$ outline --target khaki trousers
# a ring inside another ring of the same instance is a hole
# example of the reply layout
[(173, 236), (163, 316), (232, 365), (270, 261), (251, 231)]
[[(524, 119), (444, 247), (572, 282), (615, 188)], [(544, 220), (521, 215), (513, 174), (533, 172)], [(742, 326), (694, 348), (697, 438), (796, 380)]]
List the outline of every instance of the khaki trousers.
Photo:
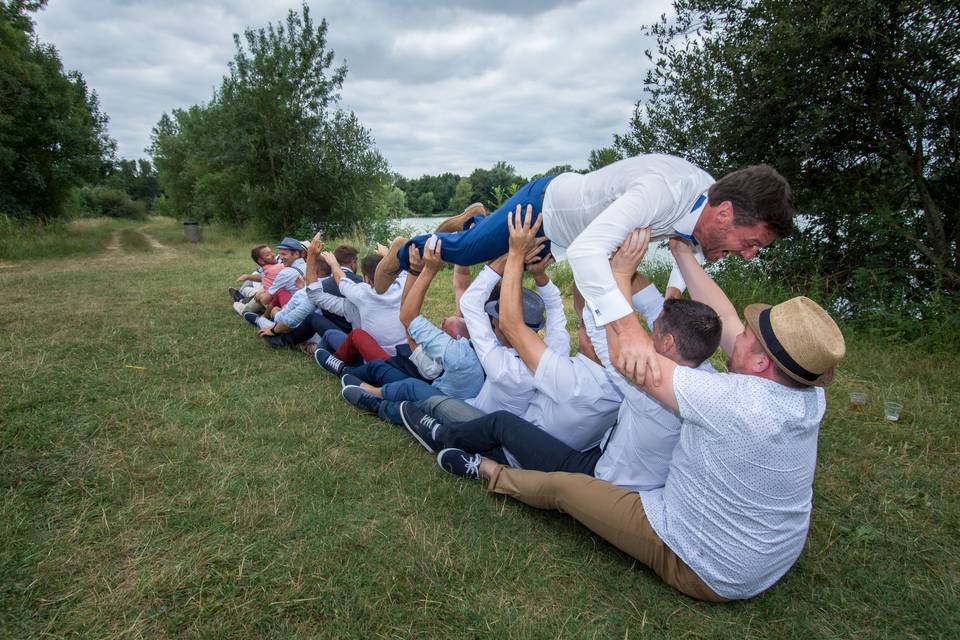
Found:
[(489, 479), (488, 488), (490, 492), (509, 496), (536, 508), (554, 510), (569, 514), (605, 540), (652, 569), (665, 582), (682, 593), (696, 599), (713, 602), (728, 602), (710, 589), (657, 535), (650, 525), (643, 508), (640, 495), (587, 475), (559, 472), (548, 473), (499, 466)]

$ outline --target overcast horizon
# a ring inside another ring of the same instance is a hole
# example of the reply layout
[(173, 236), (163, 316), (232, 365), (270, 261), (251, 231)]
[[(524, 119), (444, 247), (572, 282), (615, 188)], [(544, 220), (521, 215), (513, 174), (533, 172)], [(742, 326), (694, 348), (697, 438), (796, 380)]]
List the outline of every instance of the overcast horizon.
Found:
[[(611, 145), (614, 133), (625, 132), (636, 101), (643, 96), (643, 79), (650, 64), (643, 52), (654, 44), (642, 29), (672, 8), (669, 2), (658, 0), (635, 7), (616, 0), (538, 0), (527, 2), (458, 0), (439, 6), (419, 0), (356, 0), (346, 5), (328, 1), (308, 2), (315, 23), (328, 19), (328, 46), (349, 69), (339, 104), (357, 115), (394, 171), (411, 178), (450, 171), (462, 175), (504, 160), (526, 177), (562, 163), (586, 168), (590, 150)], [(151, 130), (163, 113), (209, 101), (234, 54), (233, 33), (284, 21), (290, 8), (299, 11), (301, 3), (265, 1), (211, 2), (91, 0), (82, 4), (56, 0), (34, 16), (39, 41), (56, 46), (66, 69), (80, 71), (110, 119), (109, 133), (118, 142), (118, 157), (145, 158)]]

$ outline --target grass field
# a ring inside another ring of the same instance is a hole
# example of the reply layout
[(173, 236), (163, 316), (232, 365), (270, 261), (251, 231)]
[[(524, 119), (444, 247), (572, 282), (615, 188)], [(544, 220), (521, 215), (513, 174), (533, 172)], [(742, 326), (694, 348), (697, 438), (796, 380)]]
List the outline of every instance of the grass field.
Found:
[[(956, 638), (960, 633), (960, 435), (960, 368), (954, 353), (923, 353), (904, 344), (871, 343), (848, 334), (848, 347), (822, 428), (811, 532), (799, 562), (776, 587), (754, 600), (724, 605), (697, 603), (665, 587), (652, 574), (562, 514), (539, 512), (508, 499), (486, 495), (481, 484), (448, 477), (407, 433), (359, 413), (340, 399), (338, 383), (298, 352), (270, 350), (230, 308), (225, 288), (251, 266), (248, 240), (208, 227), (201, 245), (186, 244), (178, 223), (162, 220), (77, 229), (70, 243), (88, 249), (32, 262), (8, 253), (1, 255), (0, 286), (11, 305), (0, 321), (0, 434), (0, 633), (4, 637), (99, 637), (614, 638)], [(453, 307), (446, 277), (432, 290), (427, 314), (435, 319)], [(862, 414), (847, 409), (847, 393), (856, 387), (869, 391), (872, 400)], [(882, 400), (897, 399), (905, 405), (900, 423), (883, 420)]]

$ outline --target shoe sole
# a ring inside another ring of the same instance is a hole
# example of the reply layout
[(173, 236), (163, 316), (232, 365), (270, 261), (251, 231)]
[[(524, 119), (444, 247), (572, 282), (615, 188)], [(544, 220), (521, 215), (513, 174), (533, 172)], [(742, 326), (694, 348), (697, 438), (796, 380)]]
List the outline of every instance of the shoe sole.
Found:
[(462, 231), (465, 224), (471, 219), (477, 216), (486, 214), (486, 209), (482, 203), (473, 203), (466, 208), (462, 213), (445, 220), (437, 226), (435, 232), (440, 233), (452, 233)]
[(427, 444), (416, 431), (408, 424), (403, 411), (403, 404), (402, 402), (400, 409), (401, 420), (404, 426), (407, 430), (414, 438), (418, 442), (429, 452), (436, 455), (439, 452)]
[(383, 294), (396, 279), (400, 271), (400, 265), (398, 257), (399, 250), (409, 239), (402, 237), (397, 237), (390, 244), (387, 255), (380, 261), (377, 267), (374, 278), (374, 290), (379, 294)]

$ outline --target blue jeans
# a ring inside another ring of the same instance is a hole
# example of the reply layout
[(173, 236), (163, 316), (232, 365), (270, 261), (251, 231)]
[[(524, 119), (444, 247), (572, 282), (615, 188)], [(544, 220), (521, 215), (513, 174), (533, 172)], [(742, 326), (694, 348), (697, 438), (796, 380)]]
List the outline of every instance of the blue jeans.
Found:
[[(519, 204), (525, 214), (527, 204), (533, 206), (534, 221), (540, 217), (545, 190), (554, 176), (545, 176), (524, 186), (494, 212), (481, 220), (475, 226), (460, 232), (435, 234), (442, 241), (441, 254), (444, 261), (457, 265), (468, 266), (489, 261), (507, 253), (509, 248), (509, 237), (508, 214), (514, 211)], [(399, 250), (398, 257), (402, 269), (409, 269), (409, 246), (414, 243), (422, 253), (427, 239), (434, 234), (428, 234), (413, 237)], [(540, 256), (544, 256), (550, 251), (550, 244), (548, 240)], [(541, 228), (536, 235), (543, 236), (545, 231)]]
[(380, 389), (383, 400), (394, 401), (415, 401), (424, 400), (433, 396), (437, 395), (437, 391), (432, 385), (417, 378), (408, 377), (403, 379), (385, 384)]
[(598, 446), (583, 453), (573, 449), (536, 426), (507, 411), (499, 411), (467, 422), (455, 423), (444, 423), (436, 431), (436, 438), (445, 447), (455, 447), (471, 453), (482, 453), (500, 448), (508, 450), (516, 459), (522, 468), (547, 472), (560, 471), (593, 475), (597, 462), (603, 453)]

